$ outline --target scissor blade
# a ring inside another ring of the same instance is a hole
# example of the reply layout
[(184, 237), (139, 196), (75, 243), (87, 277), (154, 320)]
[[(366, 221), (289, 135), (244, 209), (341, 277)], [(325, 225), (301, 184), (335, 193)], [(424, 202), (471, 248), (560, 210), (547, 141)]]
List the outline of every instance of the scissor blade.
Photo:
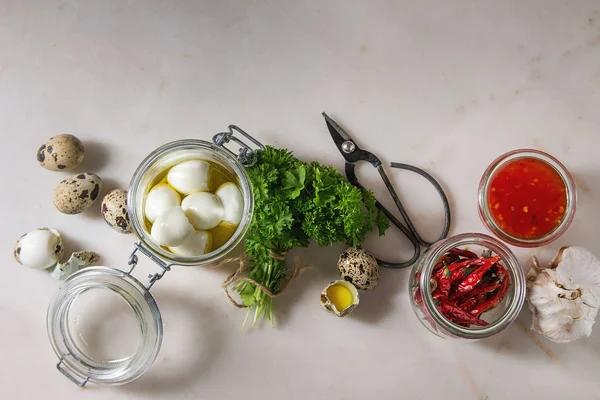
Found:
[[(351, 159), (346, 151), (342, 147), (344, 143), (349, 141), (354, 144), (354, 142), (342, 127), (337, 124), (334, 120), (330, 118), (327, 114), (323, 113), (323, 117), (325, 117), (325, 121), (327, 124), (327, 128), (333, 140), (339, 151), (345, 159), (349, 162), (354, 162), (357, 160)], [(356, 144), (353, 148), (357, 149)]]
[(341, 152), (340, 145), (345, 141), (352, 140), (339, 124), (338, 124), (324, 112), (322, 114), (326, 121), (329, 130), (332, 137), (334, 141), (337, 145)]

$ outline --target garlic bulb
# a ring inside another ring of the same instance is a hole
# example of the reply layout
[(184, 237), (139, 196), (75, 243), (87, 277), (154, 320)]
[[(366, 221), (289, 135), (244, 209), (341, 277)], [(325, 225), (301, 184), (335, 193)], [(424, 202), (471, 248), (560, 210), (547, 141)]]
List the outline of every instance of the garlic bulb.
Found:
[(534, 315), (532, 329), (555, 342), (563, 343), (590, 336), (600, 304), (600, 261), (584, 247), (562, 247), (553, 263), (546, 269), (541, 268), (536, 257), (532, 259), (533, 265), (528, 274), (527, 281), (529, 306)]

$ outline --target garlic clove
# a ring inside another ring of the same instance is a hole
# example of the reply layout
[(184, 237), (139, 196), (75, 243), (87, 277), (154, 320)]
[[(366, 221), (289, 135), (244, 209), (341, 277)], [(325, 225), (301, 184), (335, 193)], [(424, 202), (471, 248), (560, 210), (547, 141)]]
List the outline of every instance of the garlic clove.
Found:
[(64, 249), (62, 238), (58, 231), (50, 228), (40, 228), (27, 233), (20, 237), (15, 246), (14, 251), (14, 256), (17, 262), (27, 267), (37, 269), (46, 269), (55, 265), (60, 259), (63, 253)]

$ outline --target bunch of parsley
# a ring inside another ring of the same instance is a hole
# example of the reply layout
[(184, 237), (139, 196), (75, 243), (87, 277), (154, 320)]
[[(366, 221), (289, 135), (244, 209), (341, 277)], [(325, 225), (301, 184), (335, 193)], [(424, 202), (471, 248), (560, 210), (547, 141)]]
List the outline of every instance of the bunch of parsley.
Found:
[[(283, 255), (292, 248), (308, 247), (311, 238), (320, 246), (327, 246), (340, 241), (351, 246), (360, 246), (368, 233), (377, 225), (381, 236), (389, 226), (389, 221), (377, 208), (373, 193), (353, 186), (334, 167), (321, 165), (317, 162), (307, 163), (300, 161), (290, 151), (267, 146), (265, 150), (259, 152), (256, 164), (248, 170), (253, 189), (255, 205), (253, 218), (245, 243), (250, 265), (248, 277), (262, 284), (273, 293), (278, 293), (288, 272), (284, 260), (273, 255)], [(255, 285), (247, 282), (239, 282), (235, 287), (242, 299), (244, 305), (254, 310), (254, 324), (261, 318), (267, 318), (273, 323), (272, 298)]]

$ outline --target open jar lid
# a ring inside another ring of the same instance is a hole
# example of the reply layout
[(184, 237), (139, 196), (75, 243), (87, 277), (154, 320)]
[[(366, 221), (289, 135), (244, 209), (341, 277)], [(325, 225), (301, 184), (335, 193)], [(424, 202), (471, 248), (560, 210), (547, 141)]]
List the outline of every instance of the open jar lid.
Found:
[(48, 334), (53, 348), (59, 358), (57, 367), (61, 373), (80, 386), (84, 386), (88, 381), (109, 385), (119, 385), (132, 381), (148, 370), (159, 352), (162, 339), (162, 320), (157, 304), (147, 288), (135, 278), (121, 270), (105, 267), (89, 267), (70, 276), (61, 286), (49, 306), (47, 317)]

